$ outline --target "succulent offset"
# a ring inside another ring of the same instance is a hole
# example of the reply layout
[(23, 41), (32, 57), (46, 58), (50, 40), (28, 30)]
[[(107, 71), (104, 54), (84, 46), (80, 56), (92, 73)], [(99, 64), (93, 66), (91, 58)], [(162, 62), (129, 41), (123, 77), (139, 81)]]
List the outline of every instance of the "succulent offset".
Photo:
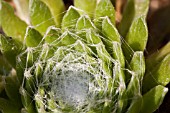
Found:
[(122, 20), (117, 29), (115, 20), (115, 10), (110, 0), (74, 0), (74, 6), (70, 6), (66, 12), (63, 0), (30, 0), (26, 3), (29, 8), (29, 22), (28, 19), (28, 12), (19, 15), (25, 15), (25, 22), (18, 18), (9, 4), (1, 0), (0, 8), (1, 6), (0, 15), (2, 16), (0, 24), (5, 34), (0, 36), (0, 49), (2, 54), (0, 61), (0, 71), (3, 76), (0, 76), (0, 111), (4, 113), (55, 113), (152, 113), (160, 106), (168, 90), (165, 86), (170, 82), (170, 50), (168, 50), (170, 44), (168, 44), (157, 53), (146, 59), (144, 56), (144, 51), (146, 47), (148, 34), (147, 26), (145, 20), (148, 8), (149, 0), (128, 0), (123, 16)]

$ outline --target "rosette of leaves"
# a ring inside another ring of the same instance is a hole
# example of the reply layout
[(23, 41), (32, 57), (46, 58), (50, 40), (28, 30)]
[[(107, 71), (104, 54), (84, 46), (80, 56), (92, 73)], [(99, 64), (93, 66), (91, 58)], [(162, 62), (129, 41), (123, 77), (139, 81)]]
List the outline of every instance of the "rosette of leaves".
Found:
[[(19, 19), (14, 13), (13, 9), (5, 2), (1, 0), (1, 24), (6, 36), (1, 35), (0, 40), (0, 46), (3, 57), (7, 63), (2, 63), (1, 66), (7, 70), (8, 74), (2, 77), (0, 87), (1, 94), (0, 103), (0, 110), (4, 113), (9, 113), (13, 112), (18, 113), (22, 112), (31, 113), (113, 113), (151, 113), (155, 111), (163, 101), (164, 97), (168, 90), (165, 86), (169, 83), (170, 57), (169, 50), (167, 45), (158, 52), (146, 59), (143, 54), (147, 41), (148, 33), (145, 19), (148, 7), (148, 0), (141, 1), (135, 0), (129, 0), (124, 11), (123, 18), (118, 31), (115, 25), (115, 10), (110, 0), (80, 0), (74, 0), (75, 7), (71, 5), (68, 10), (64, 12), (65, 8), (62, 0), (29, 0), (29, 11), (30, 25)], [(10, 68), (5, 68), (5, 64), (9, 64)], [(16, 74), (11, 72), (11, 69), (16, 71)], [(131, 17), (129, 21), (128, 16)]]

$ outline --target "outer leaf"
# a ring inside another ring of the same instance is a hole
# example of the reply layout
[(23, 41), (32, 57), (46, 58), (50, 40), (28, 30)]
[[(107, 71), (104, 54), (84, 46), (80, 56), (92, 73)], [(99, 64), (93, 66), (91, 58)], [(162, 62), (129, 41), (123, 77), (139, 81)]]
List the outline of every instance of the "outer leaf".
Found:
[(21, 97), (20, 99), (19, 89), (20, 81), (19, 83), (18, 79), (16, 75), (13, 75), (5, 77), (5, 90), (8, 97), (11, 102), (11, 103), (15, 104), (18, 108), (22, 108)]
[(135, 0), (128, 0), (124, 10), (122, 19), (120, 25), (119, 23), (119, 28), (118, 26), (120, 34), (124, 37), (126, 37), (126, 35), (129, 29), (134, 18), (135, 12)]
[(149, 0), (128, 0), (125, 8), (123, 13), (123, 17), (121, 22), (119, 26), (119, 30), (121, 35), (124, 37), (126, 37), (127, 32), (128, 32), (132, 22), (133, 22), (133, 20), (140, 17), (140, 16), (144, 16), (145, 19), (148, 11), (149, 5)]
[(61, 34), (61, 30), (57, 28), (56, 28), (53, 26), (52, 26), (48, 28), (46, 34), (44, 36), (45, 42), (48, 43), (52, 43), (59, 38)]
[(127, 100), (124, 99), (124, 95), (126, 87), (125, 82), (125, 77), (123, 72), (120, 66), (120, 63), (119, 62), (115, 62), (113, 69), (113, 82), (114, 82), (113, 86), (115, 87), (114, 89), (115, 91), (113, 92), (114, 96), (117, 92), (118, 96), (117, 109), (117, 113), (122, 113)]
[(138, 51), (136, 52), (135, 52), (132, 59), (130, 63), (130, 67), (133, 72), (135, 72), (135, 73), (138, 77), (138, 78), (141, 82), (145, 73), (145, 61), (144, 56), (142, 51)]
[(20, 90), (22, 102), (27, 113), (37, 113), (36, 109), (35, 111), (35, 106), (31, 97), (32, 96), (27, 93), (29, 92), (25, 92), (27, 91), (23, 88), (20, 88)]
[(106, 50), (104, 46), (101, 44), (100, 44), (96, 47), (97, 53), (100, 59), (102, 59), (102, 67), (104, 71), (104, 73), (105, 73), (110, 76), (112, 76), (112, 64), (110, 58), (111, 58), (109, 54)]
[(146, 59), (146, 64), (147, 68), (145, 68), (149, 71), (153, 68), (154, 68), (155, 65), (159, 64), (160, 61), (163, 60), (164, 57), (170, 53), (170, 42), (168, 43), (162, 48), (158, 51), (154, 53)]
[(5, 83), (4, 82), (4, 78), (1, 74), (0, 77), (0, 95), (1, 93), (4, 89)]
[(48, 27), (54, 25), (55, 25), (54, 19), (53, 18), (49, 9), (42, 1), (38, 0), (30, 0), (29, 3), (29, 9), (31, 24), (36, 27), (34, 28), (39, 31), (42, 34), (44, 34)]
[(21, 43), (14, 40), (9, 37), (7, 37), (0, 35), (0, 41), (1, 49), (0, 47), (1, 51), (9, 63), (15, 68), (16, 64), (16, 56), (21, 52), (22, 48), (22, 44)]
[(63, 2), (63, 0), (40, 0), (42, 1), (46, 4), (51, 12), (52, 16), (52, 18), (54, 18), (55, 23), (57, 27), (60, 27), (62, 19), (64, 13), (63, 13), (65, 10), (65, 6)]
[(0, 57), (0, 75), (8, 75), (12, 67), (11, 66), (7, 61), (1, 54)]
[(149, 7), (149, 0), (135, 0), (135, 18), (142, 16), (141, 15), (146, 17), (144, 18), (146, 18)]
[(111, 41), (114, 41), (121, 42), (120, 37), (120, 36), (117, 30), (108, 17), (107, 17), (103, 20), (102, 25), (102, 32), (107, 39)]
[(61, 28), (62, 26), (62, 30), (71, 29), (72, 30), (73, 28), (73, 31), (75, 27), (78, 19), (80, 16), (80, 15), (76, 9), (72, 6), (70, 6), (63, 18)]
[(166, 88), (160, 85), (159, 85), (155, 87), (150, 90), (150, 91), (143, 95), (143, 102), (142, 107), (140, 113), (153, 113), (157, 108), (158, 110), (158, 108), (161, 104), (162, 103), (165, 96), (168, 91), (168, 88)]
[[(132, 99), (139, 95), (141, 95), (141, 88), (140, 90), (141, 86), (140, 88), (140, 83), (139, 79), (137, 75), (133, 74), (129, 83), (126, 91), (127, 97), (128, 98), (134, 100)], [(130, 100), (129, 100), (130, 102), (132, 101)]]
[(25, 39), (27, 48), (28, 47), (34, 47), (38, 46), (38, 43), (39, 45), (42, 40), (42, 37), (40, 33), (33, 28), (29, 27), (27, 29)]
[(14, 9), (7, 3), (3, 1), (1, 2), (0, 3), (0, 7), (1, 5), (0, 12), (0, 17), (2, 17), (1, 20), (1, 22), (0, 22), (2, 26), (3, 30), (4, 31), (6, 35), (10, 36), (17, 40), (22, 42), (23, 41), (26, 29), (27, 26), (25, 22), (19, 19), (14, 13)]
[(99, 0), (99, 1), (96, 6), (95, 15), (94, 19), (97, 21), (99, 21), (101, 17), (105, 17), (108, 16), (114, 26), (115, 24), (115, 11), (113, 6), (110, 0)]
[[(126, 113), (139, 113), (142, 105), (142, 98), (143, 100), (142, 96), (136, 96), (138, 97), (134, 97), (129, 108), (128, 109)], [(146, 109), (147, 109), (147, 108), (146, 107)]]
[(100, 39), (98, 34), (92, 30), (88, 30), (90, 31), (87, 31), (86, 35), (87, 41), (88, 43), (94, 45), (92, 44), (97, 44), (102, 43), (102, 40)]
[(0, 111), (3, 113), (21, 113), (21, 111), (19, 110), (22, 110), (17, 107), (10, 102), (10, 101), (3, 98), (0, 98)]
[(148, 32), (146, 23), (144, 18), (142, 17), (138, 17), (140, 18), (135, 19), (132, 24), (129, 30), (127, 37), (125, 39), (131, 48), (135, 51), (145, 51), (143, 50), (147, 47), (146, 46), (148, 36)]
[(94, 28), (94, 26), (89, 17), (87, 16), (81, 16), (78, 20), (76, 26), (76, 30), (80, 31), (82, 30), (91, 29), (89, 28)]
[(94, 14), (97, 1), (98, 0), (74, 0), (74, 6), (84, 11), (85, 12), (79, 11), (81, 15), (82, 14), (88, 14), (89, 16), (89, 17), (93, 18)]
[(113, 58), (119, 61), (121, 65), (122, 69), (125, 65), (125, 61), (123, 53), (121, 46), (121, 44), (117, 42), (112, 42), (113, 46)]
[(76, 42), (76, 35), (75, 35), (72, 33), (68, 31), (65, 31), (56, 41), (55, 40), (53, 44), (57, 47), (61, 46), (65, 46), (70, 45)]
[(143, 81), (143, 92), (145, 92), (157, 85), (161, 85), (166, 86), (170, 81), (170, 54), (169, 54), (161, 61), (162, 62), (154, 67), (156, 68), (154, 68), (146, 73), (146, 74)]

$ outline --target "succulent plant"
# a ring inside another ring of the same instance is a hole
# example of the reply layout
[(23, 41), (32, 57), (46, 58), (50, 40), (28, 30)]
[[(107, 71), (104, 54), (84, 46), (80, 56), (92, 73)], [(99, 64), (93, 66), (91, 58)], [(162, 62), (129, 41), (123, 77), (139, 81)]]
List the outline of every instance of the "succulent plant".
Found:
[(144, 52), (147, 42), (148, 32), (145, 20), (148, 8), (149, 0), (128, 0), (123, 16), (122, 22), (119, 25), (117, 31), (115, 19), (115, 10), (110, 0), (78, 0), (74, 0), (74, 6), (70, 6), (66, 12), (63, 0), (29, 0), (29, 21), (25, 22), (15, 15), (13, 10), (7, 2), (1, 1), (0, 7), (1, 25), (6, 35), (0, 35), (0, 48), (2, 53), (1, 68), (0, 85), (0, 112), (7, 113), (88, 113), (153, 113), (160, 105), (169, 89), (165, 87), (170, 82), (170, 51), (168, 50), (169, 44), (168, 44), (158, 52), (147, 58), (144, 57)]

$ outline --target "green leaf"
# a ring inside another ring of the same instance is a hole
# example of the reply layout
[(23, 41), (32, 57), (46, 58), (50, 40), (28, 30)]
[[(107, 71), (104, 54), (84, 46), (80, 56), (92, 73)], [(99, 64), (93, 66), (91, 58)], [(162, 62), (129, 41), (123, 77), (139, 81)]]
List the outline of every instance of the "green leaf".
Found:
[(123, 53), (121, 46), (122, 45), (118, 42), (114, 42), (116, 41), (112, 42), (113, 48), (113, 54), (112, 54), (114, 59), (119, 61), (121, 65), (122, 68), (125, 67), (125, 61)]
[(77, 21), (80, 16), (80, 15), (75, 7), (71, 6), (70, 6), (63, 18), (61, 28), (62, 26), (62, 30), (71, 29), (69, 30), (74, 30), (76, 26)]
[(70, 45), (76, 42), (76, 37), (78, 37), (74, 34), (68, 31), (66, 31), (56, 40), (55, 40), (53, 44), (56, 46), (54, 47), (66, 46)]
[(96, 6), (95, 14), (94, 18), (96, 22), (99, 22), (101, 17), (106, 17), (107, 16), (110, 20), (113, 25), (115, 25), (115, 10), (110, 0), (99, 0), (99, 1)]
[(0, 98), (0, 111), (3, 113), (21, 113), (20, 109), (21, 111), (21, 108), (19, 108), (11, 103), (12, 102), (3, 98)]
[(82, 31), (88, 29), (92, 28), (91, 29), (95, 28), (93, 24), (88, 16), (82, 15), (84, 16), (81, 16), (78, 20), (76, 25), (76, 29), (77, 31), (81, 31), (82, 29)]
[(2, 35), (0, 35), (0, 47), (1, 45), (0, 49), (3, 54), (9, 63), (15, 68), (16, 64), (16, 56), (21, 52), (22, 48), (22, 44), (19, 42), (16, 41), (18, 40), (14, 40), (10, 37), (6, 37)]
[(140, 81), (137, 75), (136, 74), (132, 74), (132, 76), (127, 88), (126, 93), (126, 95), (129, 100), (128, 99), (129, 102), (133, 101), (133, 100), (136, 96), (141, 95), (141, 90)]
[(22, 107), (22, 104), (19, 92), (20, 82), (19, 83), (18, 79), (16, 75), (11, 75), (6, 77), (5, 78), (5, 90), (8, 97), (11, 102), (20, 108)]
[(40, 0), (42, 1), (46, 4), (51, 12), (52, 16), (52, 19), (53, 17), (56, 25), (56, 27), (60, 27), (61, 25), (62, 18), (64, 14), (65, 8), (65, 4), (64, 6), (63, 0)]
[(134, 20), (125, 39), (131, 48), (135, 51), (144, 51), (146, 47), (148, 36), (148, 32), (146, 22), (144, 18), (142, 17), (144, 16), (140, 17)]
[(86, 32), (86, 37), (87, 43), (91, 44), (94, 45), (92, 44), (97, 44), (102, 43), (102, 41), (99, 37), (99, 36), (96, 32), (91, 29)]
[(105, 46), (101, 43), (100, 43), (96, 45), (96, 48), (97, 54), (102, 61), (101, 64), (102, 62), (102, 67), (104, 71), (105, 74), (111, 77), (112, 75), (112, 67), (111, 56), (110, 55), (105, 48)]
[[(125, 80), (125, 76), (123, 70), (122, 71), (121, 66), (119, 62), (114, 62), (113, 73), (113, 83), (114, 89), (111, 90), (114, 90), (113, 95), (116, 96), (117, 96), (118, 100), (117, 103), (117, 113), (122, 113), (125, 105), (126, 105), (126, 101), (128, 100), (124, 99), (124, 95), (126, 90)], [(117, 95), (115, 95), (116, 93)]]
[[(43, 88), (38, 88), (37, 95), (35, 95), (35, 99), (36, 103), (35, 103), (37, 111), (39, 112), (37, 113), (46, 113), (45, 107), (44, 104), (43, 99), (45, 95), (45, 92)], [(47, 101), (49, 101), (48, 99)]]
[(5, 77), (1, 75), (0, 76), (0, 95), (1, 93), (4, 89), (5, 83), (4, 84), (4, 79)]
[(170, 81), (170, 54), (168, 54), (159, 64), (155, 66), (152, 70), (148, 71), (144, 77), (143, 84), (143, 92), (145, 92), (157, 85), (161, 85), (166, 86)]
[(160, 108), (159, 107), (162, 103), (165, 96), (168, 91), (168, 88), (166, 88), (160, 85), (159, 85), (155, 87), (150, 90), (150, 91), (143, 95), (143, 102), (142, 107), (140, 113), (153, 113), (156, 109)]
[(55, 25), (54, 18), (53, 18), (49, 9), (42, 1), (38, 0), (30, 0), (29, 3), (29, 11), (31, 23), (35, 28), (37, 30), (42, 34), (44, 34), (48, 27), (54, 25)]
[(126, 35), (129, 29), (134, 18), (135, 12), (135, 0), (128, 0), (125, 7), (123, 12), (123, 16), (121, 22), (118, 27), (119, 29), (120, 34), (124, 37), (126, 37)]
[(27, 25), (24, 21), (20, 20), (14, 13), (14, 9), (7, 3), (3, 1), (1, 2), (0, 3), (1, 8), (0, 11), (0, 16), (4, 18), (1, 18), (1, 22), (0, 22), (2, 26), (2, 28), (6, 35), (7, 35), (14, 38), (14, 39), (20, 41), (21, 43), (24, 39), (26, 29)]
[(116, 28), (112, 23), (110, 19), (107, 17), (103, 20), (102, 25), (102, 33), (104, 34), (105, 38), (106, 38), (111, 41), (114, 41), (121, 42), (119, 33), (118, 32)]
[[(131, 103), (129, 108), (128, 109), (126, 113), (139, 113), (142, 105), (142, 98), (143, 100), (142, 96), (136, 96), (138, 97), (134, 97)], [(146, 109), (147, 109), (147, 108), (146, 107)]]
[(1, 55), (0, 56), (0, 75), (8, 75), (9, 74), (12, 67), (11, 66), (5, 58)]
[(159, 64), (161, 60), (163, 60), (164, 57), (170, 53), (170, 48), (169, 50), (170, 46), (170, 42), (168, 43), (158, 51), (157, 51), (151, 55), (147, 58), (146, 59), (146, 63), (147, 69), (146, 67), (147, 71), (149, 71), (153, 68), (154, 68), (155, 65)]
[(145, 16), (143, 17), (146, 18), (148, 12), (149, 6), (149, 2), (151, 1), (147, 0), (135, 0), (135, 18), (137, 18), (141, 16)]
[(39, 45), (42, 40), (42, 37), (40, 33), (36, 30), (34, 28), (28, 27), (27, 29), (25, 39), (27, 48), (28, 47), (35, 47)]
[(144, 55), (142, 51), (138, 51), (136, 52), (135, 52), (130, 63), (130, 70), (131, 70), (137, 75), (139, 80), (142, 81), (143, 77), (145, 73), (145, 62)]
[(50, 26), (47, 30), (46, 34), (44, 36), (45, 42), (48, 43), (52, 44), (53, 42), (59, 38), (61, 34), (61, 30), (57, 28), (53, 27), (55, 26)]
[(86, 14), (91, 18), (93, 18), (94, 14), (97, 1), (98, 0), (74, 0), (74, 6), (84, 11), (80, 11), (78, 12), (82, 15)]
[(35, 110), (35, 105), (33, 101), (33, 99), (29, 93), (23, 88), (21, 87), (20, 89), (21, 97), (23, 105), (26, 110), (27, 113), (37, 113), (36, 108)]
[(137, 18), (141, 17), (141, 16), (145, 17), (143, 18), (146, 19), (147, 11), (148, 13), (149, 4), (149, 0), (128, 0), (125, 7), (123, 12), (123, 16), (120, 25), (119, 23), (119, 28), (118, 26), (120, 34), (124, 37), (126, 37), (126, 36), (133, 21), (134, 20)]

